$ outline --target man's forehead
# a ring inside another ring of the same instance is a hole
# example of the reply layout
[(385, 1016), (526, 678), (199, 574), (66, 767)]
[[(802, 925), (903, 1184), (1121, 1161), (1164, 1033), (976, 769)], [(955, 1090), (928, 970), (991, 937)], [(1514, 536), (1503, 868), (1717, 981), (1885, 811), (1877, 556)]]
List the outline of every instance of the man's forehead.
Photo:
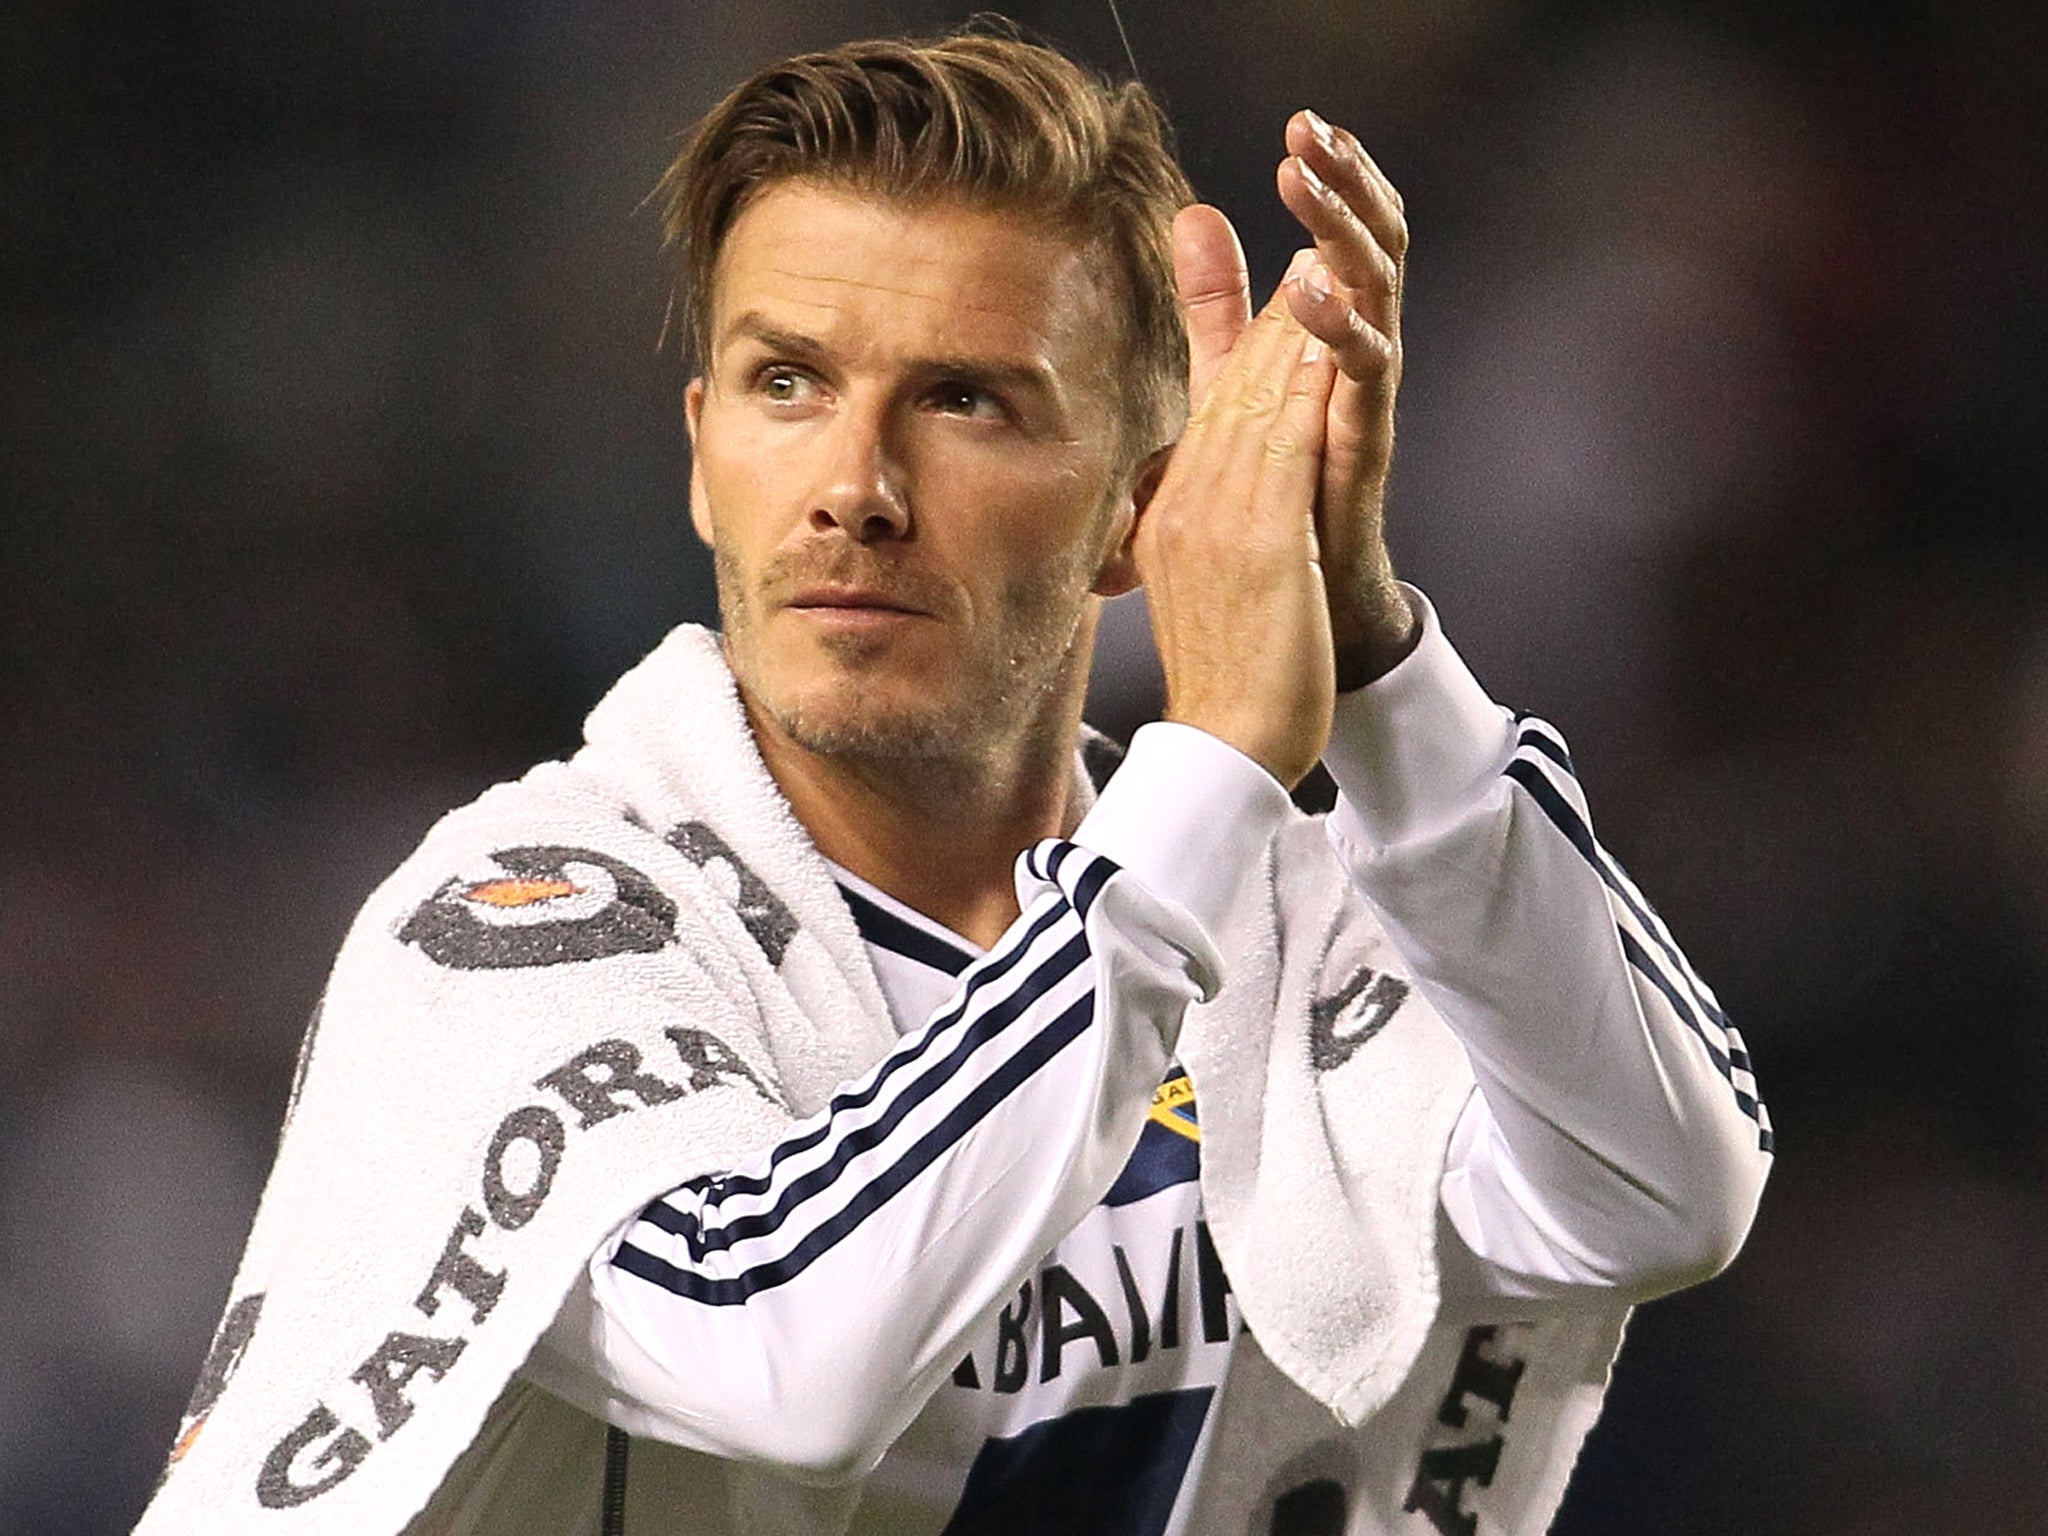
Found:
[(1101, 353), (1108, 303), (1083, 243), (1035, 225), (1023, 214), (949, 201), (910, 201), (808, 181), (792, 181), (762, 192), (735, 221), (723, 245), (714, 277), (713, 346), (725, 345), (736, 322), (762, 316), (779, 326), (815, 334), (870, 323), (887, 327), (891, 344), (1041, 359), (1070, 369)]

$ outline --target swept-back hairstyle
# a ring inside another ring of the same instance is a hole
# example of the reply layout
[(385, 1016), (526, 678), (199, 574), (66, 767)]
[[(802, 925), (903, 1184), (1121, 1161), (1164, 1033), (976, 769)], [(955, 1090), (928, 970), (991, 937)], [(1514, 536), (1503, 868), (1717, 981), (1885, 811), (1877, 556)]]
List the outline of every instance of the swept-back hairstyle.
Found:
[(1142, 84), (1107, 82), (1054, 50), (1005, 35), (969, 31), (933, 39), (863, 41), (769, 65), (739, 86), (697, 124), (653, 194), (677, 265), (675, 299), (687, 343), (699, 364), (709, 359), (712, 279), (724, 238), (741, 212), (767, 186), (801, 177), (910, 202), (951, 201), (1021, 214), (1069, 235), (1104, 259), (1124, 334), (1124, 445), (1131, 461), (1176, 436), (1186, 409), (1187, 343), (1172, 271), (1170, 228), (1174, 213), (1193, 199), (1187, 179), (1173, 156), (1165, 116)]

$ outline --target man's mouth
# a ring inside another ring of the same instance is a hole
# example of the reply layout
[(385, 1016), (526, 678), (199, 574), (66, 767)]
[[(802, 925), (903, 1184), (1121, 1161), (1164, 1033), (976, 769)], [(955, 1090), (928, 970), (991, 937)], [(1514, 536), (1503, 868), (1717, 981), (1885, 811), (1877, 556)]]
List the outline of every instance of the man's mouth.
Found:
[(866, 588), (828, 584), (815, 584), (798, 590), (786, 602), (787, 607), (829, 618), (840, 617), (851, 619), (869, 618), (881, 620), (891, 617), (928, 617), (925, 610), (900, 597)]

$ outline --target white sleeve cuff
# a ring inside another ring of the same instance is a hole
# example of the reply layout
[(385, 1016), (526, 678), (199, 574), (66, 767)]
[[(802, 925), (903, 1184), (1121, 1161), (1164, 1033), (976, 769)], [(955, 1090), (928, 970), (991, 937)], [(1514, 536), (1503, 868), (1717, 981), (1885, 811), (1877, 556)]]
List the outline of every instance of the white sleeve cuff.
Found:
[(1338, 696), (1333, 731), (1322, 761), (1342, 792), (1331, 822), (1334, 834), (1366, 851), (1386, 847), (1444, 828), (1489, 788), (1513, 751), (1512, 717), (1489, 697), (1447, 639), (1432, 604), (1416, 588), (1404, 588), (1423, 624), (1416, 649), (1375, 682)]
[(1248, 873), (1263, 869), (1266, 849), (1293, 811), (1287, 791), (1260, 765), (1212, 735), (1179, 722), (1154, 722), (1139, 728), (1126, 757), (1071, 840), (1110, 859), (1136, 876), (1152, 895), (1181, 905), (1213, 939)]

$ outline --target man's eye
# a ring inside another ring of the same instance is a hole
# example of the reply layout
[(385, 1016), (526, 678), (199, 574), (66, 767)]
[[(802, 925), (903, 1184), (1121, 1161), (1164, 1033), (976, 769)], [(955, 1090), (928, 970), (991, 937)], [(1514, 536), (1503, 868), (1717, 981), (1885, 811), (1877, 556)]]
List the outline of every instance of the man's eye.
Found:
[(946, 414), (990, 420), (1004, 419), (1007, 413), (1001, 400), (984, 389), (965, 383), (952, 382), (935, 386), (929, 398), (934, 408)]
[(806, 398), (811, 383), (801, 371), (786, 367), (771, 367), (761, 370), (756, 376), (756, 389), (769, 400), (776, 403), (791, 403)]

